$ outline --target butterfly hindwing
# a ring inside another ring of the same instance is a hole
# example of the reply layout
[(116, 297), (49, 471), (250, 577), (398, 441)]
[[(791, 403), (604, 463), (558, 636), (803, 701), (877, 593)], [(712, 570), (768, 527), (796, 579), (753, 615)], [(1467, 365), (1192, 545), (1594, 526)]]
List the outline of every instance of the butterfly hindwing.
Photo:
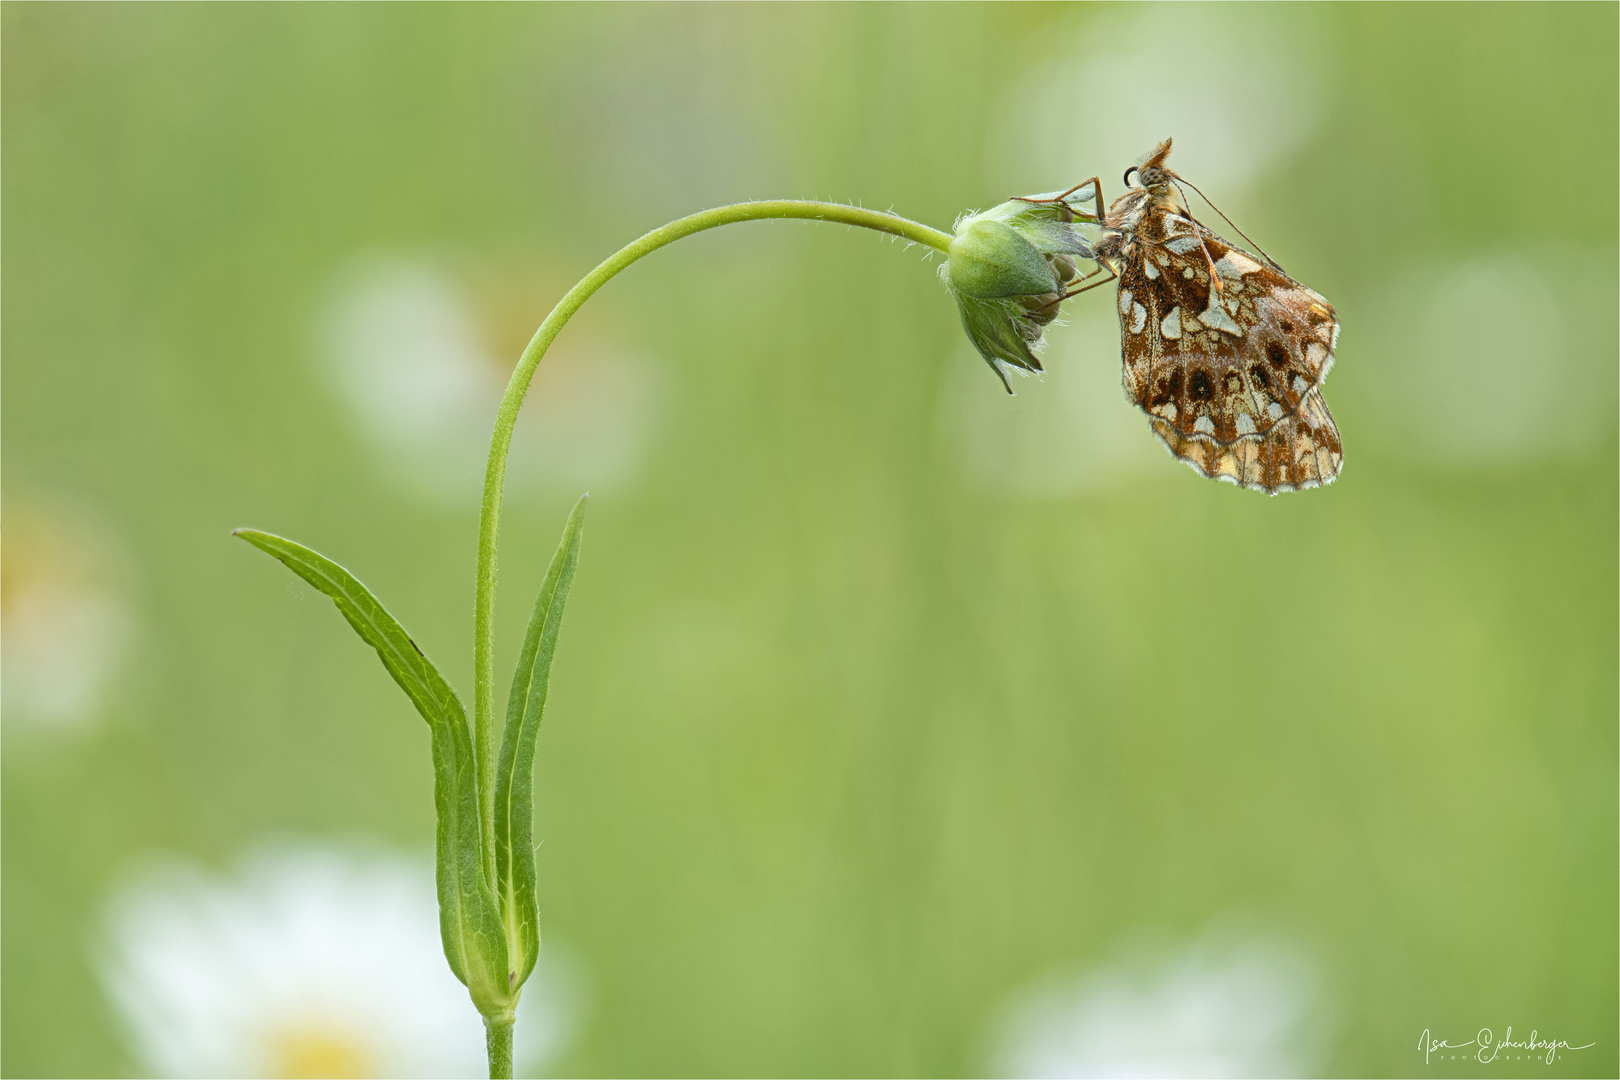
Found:
[(1333, 481), (1342, 466), (1342, 443), (1320, 392), (1337, 344), (1338, 322), (1330, 303), (1268, 262), (1224, 240), (1162, 199), (1136, 198), (1125, 216), (1118, 295), (1125, 391), (1148, 414), (1153, 430), (1173, 453), (1204, 475), (1271, 492), (1299, 489)]

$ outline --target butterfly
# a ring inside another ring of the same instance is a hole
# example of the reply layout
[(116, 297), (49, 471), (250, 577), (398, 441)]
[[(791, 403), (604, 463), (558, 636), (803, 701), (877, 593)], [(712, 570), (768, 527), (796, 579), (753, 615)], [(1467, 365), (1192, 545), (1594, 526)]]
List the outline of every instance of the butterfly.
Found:
[(1204, 476), (1271, 493), (1309, 488), (1332, 482), (1342, 469), (1343, 451), (1339, 433), (1320, 392), (1332, 362), (1340, 328), (1333, 308), (1322, 296), (1288, 276), (1270, 256), (1252, 254), (1219, 237), (1191, 216), (1179, 189), (1182, 179), (1165, 165), (1172, 143), (1168, 138), (1124, 176), (1128, 191), (1110, 204), (1094, 251), (1099, 267), (1116, 275), (1125, 392), (1147, 415), (1155, 435), (1180, 459)]

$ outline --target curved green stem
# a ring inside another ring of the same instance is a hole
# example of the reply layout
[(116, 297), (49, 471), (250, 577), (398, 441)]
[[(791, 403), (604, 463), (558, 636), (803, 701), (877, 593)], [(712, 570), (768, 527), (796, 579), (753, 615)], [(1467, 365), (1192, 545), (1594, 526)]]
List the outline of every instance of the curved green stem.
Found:
[(564, 296), (543, 322), (520, 359), (501, 400), (489, 452), (481, 510), (475, 603), (475, 704), (474, 735), (477, 779), (485, 829), (485, 871), (494, 887), (493, 827), (496, 726), (494, 720), (493, 618), (498, 527), (508, 455), (517, 415), (538, 364), (564, 324), (594, 292), (619, 272), (646, 255), (685, 236), (732, 223), (766, 219), (804, 219), (845, 223), (889, 233), (943, 252), (949, 251), (952, 236), (896, 215), (841, 204), (792, 200), (776, 200), (734, 204), (693, 214), (645, 234), (596, 267)]

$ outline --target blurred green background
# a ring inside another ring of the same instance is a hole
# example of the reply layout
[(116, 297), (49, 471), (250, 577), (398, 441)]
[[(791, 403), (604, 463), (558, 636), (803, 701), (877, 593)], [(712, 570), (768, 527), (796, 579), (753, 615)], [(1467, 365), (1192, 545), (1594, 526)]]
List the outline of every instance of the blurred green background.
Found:
[[(1534, 1072), (1616, 1074), (1617, 9), (1613, 4), (1354, 7), (5, 5), (3, 19), (5, 707), (3, 774), (3, 1072), (11, 1076), (142, 1072), (95, 977), (97, 925), (123, 874), (153, 849), (223, 868), (262, 836), (365, 837), (411, 852), (432, 845), (427, 729), (331, 606), (228, 531), (249, 523), (313, 544), (365, 579), (470, 700), (471, 573), (488, 398), (549, 306), (590, 266), (644, 230), (699, 208), (760, 196), (855, 200), (947, 228), (959, 211), (1101, 175), (1109, 196), (1133, 158), (1174, 134), (1173, 162), (1291, 272), (1336, 303), (1344, 329), (1327, 395), (1348, 453), (1332, 488), (1272, 499), (1202, 480), (1164, 454), (1118, 389), (1118, 331), (1108, 295), (1080, 297), (1051, 336), (1049, 374), (1008, 399), (967, 343), (921, 250), (836, 226), (762, 222), (686, 240), (614, 280), (564, 333), (525, 413), (505, 523), (499, 621), (503, 673), (572, 497), (594, 493), (537, 763), (542, 925), (585, 973), (583, 1020), (552, 1071), (588, 1075), (966, 1075), (998, 1071), (997, 1025), (1023, 987), (1104, 961), (1141, 936), (1183, 943), (1234, 917), (1293, 941), (1323, 987), (1315, 1071), (1340, 1075), (1466, 1074), (1463, 1063), (1422, 1063), (1417, 1037), (1512, 1026), (1595, 1046)], [(20, 599), (57, 588), (90, 602), (78, 695), (56, 693)]]

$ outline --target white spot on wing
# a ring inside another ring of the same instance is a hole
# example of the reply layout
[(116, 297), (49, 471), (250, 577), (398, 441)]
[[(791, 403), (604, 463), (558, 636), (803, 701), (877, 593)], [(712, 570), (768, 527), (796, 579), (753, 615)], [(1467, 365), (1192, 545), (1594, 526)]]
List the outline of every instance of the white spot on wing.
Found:
[(1150, 259), (1145, 259), (1143, 265), (1144, 272), (1150, 280), (1155, 280), (1159, 278), (1160, 274), (1157, 268)]
[(1237, 414), (1236, 423), (1236, 429), (1239, 435), (1246, 435), (1254, 433), (1256, 429), (1253, 419), (1247, 412), (1241, 412)]
[(1284, 413), (1283, 407), (1274, 400), (1267, 405), (1267, 413), (1274, 421), (1280, 419)]
[(1261, 265), (1250, 258), (1243, 252), (1235, 248), (1229, 250), (1216, 264), (1217, 271), (1224, 278), (1234, 277), (1256, 272), (1262, 269)]
[(1172, 251), (1181, 254), (1185, 254), (1200, 246), (1200, 242), (1198, 236), (1180, 236), (1166, 241), (1165, 246)]
[(1132, 305), (1131, 314), (1132, 319), (1131, 328), (1131, 333), (1141, 333), (1145, 325), (1146, 319), (1146, 311), (1142, 304), (1137, 303)]
[(1213, 423), (1210, 417), (1206, 415), (1198, 417), (1193, 426), (1195, 432), (1212, 435), (1216, 432)]
[(1302, 394), (1308, 389), (1308, 385), (1302, 376), (1296, 375), (1293, 380), (1292, 386), (1296, 394)]
[(1181, 325), (1178, 306), (1171, 309), (1165, 316), (1161, 322), (1161, 334), (1164, 339), (1174, 340), (1178, 339), (1181, 335)]
[(1198, 317), (1203, 324), (1211, 329), (1219, 330), (1236, 337), (1243, 337), (1243, 331), (1221, 305), (1219, 293), (1212, 289), (1210, 293), (1209, 308)]
[(1120, 289), (1118, 296), (1119, 312), (1123, 316), (1129, 313), (1133, 299), (1131, 291), (1127, 289)]
[(1313, 368), (1319, 368), (1325, 360), (1327, 355), (1326, 349), (1319, 342), (1312, 342), (1307, 345), (1306, 352), (1306, 358)]

